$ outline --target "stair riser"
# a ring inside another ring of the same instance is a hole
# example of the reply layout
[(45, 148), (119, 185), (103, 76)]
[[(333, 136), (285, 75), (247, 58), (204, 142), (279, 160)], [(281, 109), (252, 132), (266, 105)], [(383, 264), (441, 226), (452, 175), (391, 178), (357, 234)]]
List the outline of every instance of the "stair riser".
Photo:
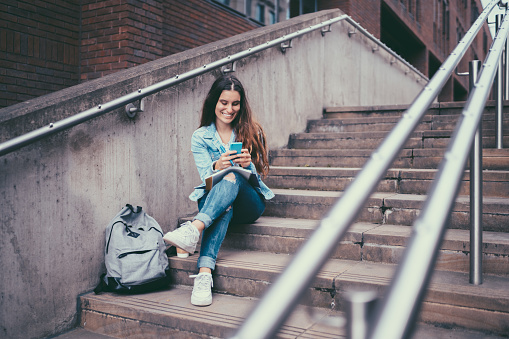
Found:
[[(233, 273), (224, 273), (229, 269), (217, 266), (216, 270), (214, 274), (213, 289), (213, 293), (225, 293), (244, 297), (261, 298), (280, 273), (280, 270), (267, 272), (259, 276), (245, 277), (239, 276)], [(308, 306), (329, 308), (331, 301), (332, 281), (333, 277), (321, 278), (317, 277), (304, 294), (299, 304)], [(175, 284), (193, 286), (193, 279), (189, 278), (189, 275), (196, 274), (196, 267), (171, 268), (172, 277), (175, 277)], [(337, 306), (342, 302), (341, 297), (338, 293), (334, 299)]]
[(455, 307), (439, 302), (423, 302), (420, 315), (419, 320), (423, 322), (439, 325), (445, 328), (451, 328), (462, 327), (482, 331), (488, 331), (503, 334), (509, 333), (509, 315), (506, 313), (494, 312), (475, 308), (461, 307)]
[[(378, 242), (371, 243), (367, 242), (347, 240), (343, 240), (329, 258), (374, 262), (390, 264), (398, 264), (401, 260), (405, 250), (405, 246), (395, 246), (385, 245)], [(223, 243), (222, 248), (279, 253), (296, 254), (298, 250), (305, 242), (307, 238), (268, 236), (256, 234), (234, 233), (228, 233), (226, 238)], [(463, 251), (441, 250), (436, 265), (436, 269), (468, 273), (470, 269), (470, 262), (469, 249), (467, 246)], [(483, 253), (483, 273), (505, 275), (509, 274), (509, 256), (497, 254), (489, 254)]]
[[(323, 139), (319, 140), (311, 139), (299, 139), (291, 138), (287, 147), (295, 149), (373, 149), (373, 150), (380, 146), (382, 139)], [(423, 143), (422, 139), (416, 138), (411, 138), (404, 148), (423, 148)]]
[[(352, 109), (344, 109), (343, 107), (339, 109), (335, 108), (327, 108), (324, 113), (324, 117), (333, 119), (356, 118), (366, 117), (373, 118), (400, 117), (404, 114), (408, 107), (404, 107), (395, 109), (387, 109), (379, 107), (373, 107), (366, 109), (361, 109), (356, 108)], [(426, 116), (432, 118), (437, 118), (453, 116), (459, 117), (462, 113), (464, 108), (464, 104), (457, 107), (446, 107), (436, 108), (434, 107), (427, 110)], [(497, 111), (495, 105), (486, 106), (483, 112), (483, 117), (495, 116)], [(509, 106), (505, 105), (503, 107), (503, 112), (504, 120), (509, 118), (508, 109), (509, 111)]]
[[(282, 188), (305, 189), (315, 190), (334, 191), (343, 191), (355, 178), (327, 177), (320, 177), (316, 176), (312, 177), (304, 176), (291, 176), (280, 175), (276, 176), (268, 176), (264, 181), (270, 188)], [(380, 183), (377, 189), (378, 192), (398, 192), (398, 179), (383, 179)]]
[[(451, 131), (455, 129), (457, 124), (457, 121), (434, 121), (432, 124), (432, 130), (449, 130)], [(497, 123), (495, 120), (489, 119), (491, 120), (484, 120), (482, 125), (483, 129), (483, 134), (487, 133), (492, 134), (497, 128)], [(502, 129), (507, 131), (509, 127), (509, 121), (505, 121), (504, 120), (503, 125)]]
[[(261, 235), (240, 233), (228, 233), (222, 247), (227, 248), (245, 250), (270, 252), (271, 253), (278, 253), (295, 254), (307, 239), (307, 238), (272, 236), (269, 237)], [(331, 255), (330, 258), (355, 260), (359, 261), (362, 260), (362, 246), (361, 242), (341, 241), (341, 243)]]
[[(286, 218), (299, 218), (314, 219), (318, 220), (323, 218), (331, 208), (334, 201), (331, 198), (331, 201), (324, 201), (319, 203), (291, 202), (286, 202), (268, 201), (264, 215), (267, 216)], [(376, 206), (368, 208), (362, 208), (357, 221), (364, 221), (382, 224), (384, 219), (384, 215), (381, 209)]]
[[(332, 157), (288, 156), (271, 156), (271, 165), (276, 166), (287, 166), (310, 167), (362, 167), (370, 157)], [(414, 168), (411, 158), (397, 158), (391, 167), (397, 167)], [(429, 168), (433, 168), (430, 163)]]
[[(304, 189), (330, 191), (344, 191), (355, 178), (351, 178), (310, 176), (292, 176), (278, 175), (267, 177), (264, 181), (270, 188), (283, 188)], [(418, 180), (394, 178), (386, 178), (381, 180), (376, 190), (378, 192), (390, 192), (406, 194), (427, 194), (428, 191), (432, 184), (432, 180)], [(483, 194), (487, 196), (500, 197), (506, 197), (509, 191), (509, 181), (483, 181)], [(470, 195), (470, 181), (463, 181), (460, 190), (460, 195)]]
[[(314, 201), (292, 197), (289, 199), (281, 199), (277, 196), (268, 202), (264, 215), (273, 217), (290, 218), (322, 219), (329, 211), (337, 199), (335, 198), (327, 198), (313, 199)], [(372, 223), (385, 224), (404, 225), (411, 226), (420, 212), (422, 202), (397, 202), (397, 206), (392, 205), (389, 198), (384, 202), (373, 203), (374, 201), (368, 201), (367, 207), (362, 208), (357, 221), (364, 221)], [(500, 207), (494, 207), (489, 212), (485, 204), (483, 216), (483, 228), (485, 231), (502, 232), (509, 232), (509, 212), (504, 206)], [(453, 209), (448, 228), (470, 230), (469, 211), (468, 205), (462, 204), (456, 204)]]
[[(298, 138), (294, 137), (289, 140), (288, 147), (292, 149), (367, 149), (374, 150), (380, 146), (382, 139), (369, 139), (365, 138), (349, 139), (341, 138), (307, 139), (300, 137)], [(411, 138), (404, 146), (405, 149), (420, 148), (447, 148), (451, 140), (450, 138), (442, 137), (422, 137), (420, 138)], [(496, 141), (495, 137), (483, 137), (483, 148), (496, 148)], [(505, 136), (503, 141), (504, 145), (509, 145), (509, 136)]]
[[(442, 138), (444, 137), (437, 138), (427, 137), (423, 139), (423, 148), (447, 148), (450, 142), (450, 138)], [(494, 136), (483, 135), (483, 148), (496, 148), (497, 144), (496, 137)], [(509, 142), (509, 136), (503, 136), (503, 144), (508, 146)]]
[[(116, 338), (161, 338), (184, 339), (209, 339), (209, 335), (190, 332), (182, 329), (185, 325), (180, 322), (178, 325), (169, 325), (155, 324), (150, 322), (108, 314), (85, 310), (81, 311), (81, 327), (92, 332), (101, 334)], [(218, 326), (203, 326), (201, 332), (211, 331), (207, 333), (215, 333), (217, 338), (226, 338), (234, 333), (234, 329), (230, 329), (226, 327), (222, 328)]]
[[(308, 123), (307, 132), (312, 133), (333, 133), (356, 132), (384, 132), (391, 131), (394, 127), (396, 123), (352, 123), (344, 124), (340, 121), (328, 120), (321, 120), (319, 121), (312, 121)], [(421, 123), (414, 131), (426, 131), (431, 130), (431, 123)]]
[[(340, 156), (335, 157), (317, 156), (286, 156), (271, 154), (270, 158), (272, 166), (287, 166), (310, 167), (363, 167), (370, 156), (352, 156), (348, 157)], [(397, 168), (428, 169), (436, 169), (444, 158), (440, 157), (424, 157), (414, 156), (412, 157), (397, 157), (391, 167)], [(508, 165), (507, 158), (503, 157), (485, 157), (483, 160), (483, 169), (492, 170), (508, 170)]]
[[(381, 119), (380, 122), (373, 122), (368, 118), (366, 119), (356, 119), (352, 120), (344, 119), (335, 119), (313, 120), (309, 121), (306, 131), (310, 133), (318, 133), (322, 132), (330, 133), (353, 132), (363, 132), (386, 131), (391, 131), (398, 122), (398, 120), (392, 119)], [(450, 118), (446, 117), (440, 117), (429, 120), (423, 121), (416, 127), (415, 131), (429, 131), (433, 130), (442, 131), (452, 131), (456, 128), (458, 121), (457, 117)], [(494, 115), (483, 119), (483, 130), (487, 133), (491, 133), (496, 130), (498, 125)], [(503, 121), (503, 130), (507, 130), (509, 127), (509, 121)]]

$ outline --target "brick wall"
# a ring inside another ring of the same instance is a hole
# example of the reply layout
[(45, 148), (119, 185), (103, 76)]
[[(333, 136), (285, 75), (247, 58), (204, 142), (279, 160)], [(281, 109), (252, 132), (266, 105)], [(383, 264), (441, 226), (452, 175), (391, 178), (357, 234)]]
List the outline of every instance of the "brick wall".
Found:
[(351, 0), (318, 0), (318, 10), (323, 10), (328, 9), (337, 8), (341, 10), (346, 14), (351, 16)]
[(0, 2), (0, 107), (5, 107), (68, 87), (78, 83), (79, 11), (78, 0), (39, 1), (29, 0), (10, 0)]
[(163, 0), (152, 0), (148, 1), (132, 0), (128, 1), (116, 0), (83, 0), (82, 11), (81, 75), (81, 80), (83, 81), (99, 78), (117, 71), (148, 62), (163, 56), (162, 35), (163, 7)]
[(251, 30), (260, 26), (252, 21), (244, 17), (208, 1), (200, 0), (189, 0), (185, 1), (173, 0), (166, 0), (164, 8), (164, 18), (163, 35), (164, 41), (163, 50), (165, 55), (169, 55), (229, 37)]
[(8, 5), (0, 2), (0, 108), (8, 106), (106, 75), (166, 56), (241, 33), (259, 27), (256, 23), (222, 6), (206, 0), (191, 0), (185, 1), (165, 0), (9, 0)]
[(127, 2), (120, 0), (85, 0), (82, 8), (83, 18), (82, 22), (81, 69), (81, 81), (98, 78), (114, 72), (148, 62), (169, 55), (232, 36), (259, 27), (255, 23), (220, 6), (204, 0), (190, 0), (186, 1), (166, 0), (131, 0)]

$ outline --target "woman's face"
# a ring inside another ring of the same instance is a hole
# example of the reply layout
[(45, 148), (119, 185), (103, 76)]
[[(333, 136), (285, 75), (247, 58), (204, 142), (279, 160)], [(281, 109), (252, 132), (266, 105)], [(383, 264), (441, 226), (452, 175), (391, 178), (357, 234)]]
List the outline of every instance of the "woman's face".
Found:
[(215, 108), (216, 121), (216, 125), (223, 124), (230, 125), (233, 121), (238, 113), (240, 109), (240, 102), (241, 98), (239, 92), (234, 90), (224, 90), (221, 94)]

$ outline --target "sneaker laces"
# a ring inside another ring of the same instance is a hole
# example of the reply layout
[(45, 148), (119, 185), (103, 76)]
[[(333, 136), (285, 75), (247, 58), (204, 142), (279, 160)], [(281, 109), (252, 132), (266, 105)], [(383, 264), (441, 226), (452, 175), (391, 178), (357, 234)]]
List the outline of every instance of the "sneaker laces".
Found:
[(212, 276), (207, 274), (202, 274), (200, 277), (200, 273), (196, 275), (191, 275), (188, 277), (193, 278), (200, 278), (195, 280), (196, 284), (194, 287), (199, 291), (206, 290), (210, 289), (209, 288), (209, 287), (213, 287), (213, 283)]
[(191, 223), (187, 223), (181, 227), (179, 229), (184, 237), (190, 237), (194, 240), (195, 236), (196, 237), (197, 230)]

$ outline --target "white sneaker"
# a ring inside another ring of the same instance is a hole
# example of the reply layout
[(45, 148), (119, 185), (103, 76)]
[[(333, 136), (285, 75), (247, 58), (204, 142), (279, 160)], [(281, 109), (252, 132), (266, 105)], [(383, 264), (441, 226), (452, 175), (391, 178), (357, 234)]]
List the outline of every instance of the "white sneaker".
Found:
[(189, 253), (194, 253), (199, 239), (200, 233), (196, 227), (189, 221), (187, 221), (174, 231), (166, 233), (162, 239), (168, 244), (180, 248)]
[(212, 304), (212, 293), (211, 289), (213, 285), (213, 282), (211, 273), (203, 272), (196, 275), (191, 275), (190, 278), (194, 278), (194, 285), (191, 298), (191, 303), (196, 306), (207, 306)]

